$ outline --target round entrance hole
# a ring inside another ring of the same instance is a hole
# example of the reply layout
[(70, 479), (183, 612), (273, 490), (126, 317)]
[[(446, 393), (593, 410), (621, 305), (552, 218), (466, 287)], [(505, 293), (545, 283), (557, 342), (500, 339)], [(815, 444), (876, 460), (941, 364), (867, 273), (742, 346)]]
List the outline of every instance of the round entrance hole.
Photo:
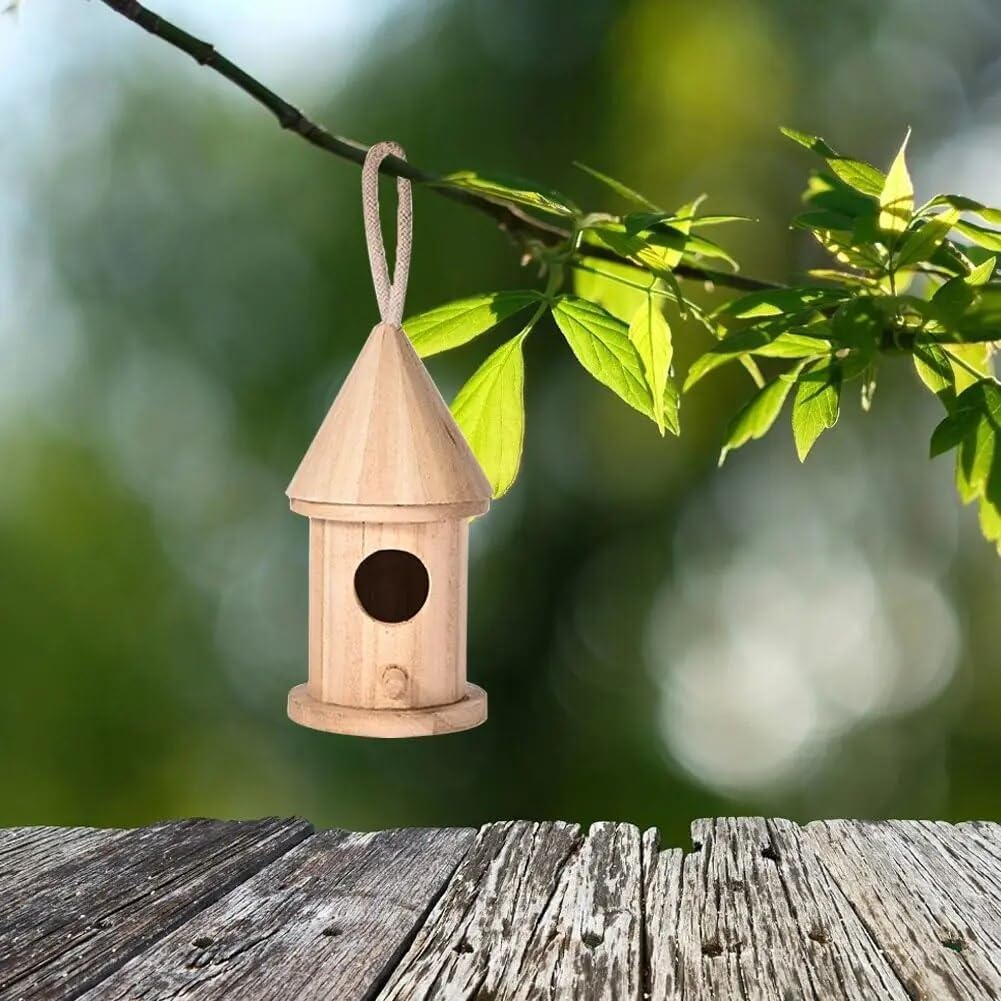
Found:
[(375, 551), (364, 559), (357, 568), (354, 579), (355, 592), (362, 607), (373, 619), (388, 623), (399, 623), (413, 618), (423, 607), (428, 597), (430, 584), (428, 572), (421, 560), (410, 552), (394, 549)]

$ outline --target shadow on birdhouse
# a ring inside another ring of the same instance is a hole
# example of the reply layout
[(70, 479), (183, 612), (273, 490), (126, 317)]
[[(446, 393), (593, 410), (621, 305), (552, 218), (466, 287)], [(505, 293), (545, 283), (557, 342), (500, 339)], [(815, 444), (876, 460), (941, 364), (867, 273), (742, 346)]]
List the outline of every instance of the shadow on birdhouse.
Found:
[[(489, 510), (491, 487), (427, 371), (400, 325), (409, 243), (409, 183), (399, 187), (401, 221), (394, 281), (380, 284), (376, 255), (385, 267), (380, 234), (372, 266), (384, 321), (374, 328), (288, 487), (291, 509), (309, 518), (309, 679), (289, 692), (288, 715), (297, 723), (325, 731), (377, 737), (412, 737), (466, 730), (485, 721), (487, 712), (486, 693), (466, 680), (467, 573), (469, 520)], [(376, 191), (378, 162), (390, 151), (402, 156), (398, 148), (382, 143), (371, 151), (363, 177), (363, 191)], [(378, 228), (377, 193), (373, 213), (366, 198), (366, 220), (371, 252), (374, 240), (371, 219)]]

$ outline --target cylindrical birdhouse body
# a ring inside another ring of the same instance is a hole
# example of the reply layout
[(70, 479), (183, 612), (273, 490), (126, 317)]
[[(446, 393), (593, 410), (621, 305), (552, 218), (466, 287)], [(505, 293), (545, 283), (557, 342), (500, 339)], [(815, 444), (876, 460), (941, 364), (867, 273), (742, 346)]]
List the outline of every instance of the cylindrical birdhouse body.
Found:
[(468, 525), (461, 520), (415, 523), (354, 523), (312, 519), (310, 523), (310, 641), (309, 694), (322, 702), (376, 709), (420, 708), (449, 704), (461, 700), (466, 690), (466, 586)]
[(371, 736), (417, 736), (468, 729), (486, 718), (486, 693), (466, 681), (467, 568), (469, 520), (489, 509), (490, 487), (445, 404), (402, 330), (384, 323), (374, 329), (288, 488), (292, 509), (309, 518), (309, 681), (290, 692), (288, 710), (293, 720), (318, 729)]

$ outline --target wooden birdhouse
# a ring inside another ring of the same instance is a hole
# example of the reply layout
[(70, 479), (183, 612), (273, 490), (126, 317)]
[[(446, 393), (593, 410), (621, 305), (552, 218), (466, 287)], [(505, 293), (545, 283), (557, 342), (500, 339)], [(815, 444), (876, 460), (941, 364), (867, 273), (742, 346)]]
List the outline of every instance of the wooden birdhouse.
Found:
[(394, 282), (381, 281), (377, 257), (386, 269), (378, 228), (377, 165), (390, 151), (402, 157), (399, 147), (381, 144), (371, 150), (363, 173), (368, 239), (383, 322), (375, 326), (287, 489), (291, 509), (309, 519), (309, 681), (292, 689), (287, 703), (290, 719), (314, 729), (365, 736), (400, 737), (429, 735), (468, 729), (486, 720), (486, 693), (466, 680), (467, 557), (469, 520), (488, 511), (492, 489), (427, 371), (400, 325), (409, 255), (409, 183), (399, 183), (400, 221)]

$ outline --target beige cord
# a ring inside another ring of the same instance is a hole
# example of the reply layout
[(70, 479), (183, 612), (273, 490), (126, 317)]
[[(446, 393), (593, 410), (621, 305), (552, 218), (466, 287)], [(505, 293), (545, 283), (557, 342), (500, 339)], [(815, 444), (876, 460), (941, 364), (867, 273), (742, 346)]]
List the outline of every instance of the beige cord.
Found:
[(380, 220), (379, 189), (379, 168), (382, 161), (391, 155), (406, 161), (406, 154), (400, 145), (394, 142), (380, 142), (369, 148), (362, 170), (362, 198), (366, 237), (374, 287), (382, 321), (397, 327), (401, 327), (404, 308), (412, 246), (412, 193), (410, 180), (402, 177), (397, 179), (397, 239), (393, 279), (390, 283), (388, 267)]

